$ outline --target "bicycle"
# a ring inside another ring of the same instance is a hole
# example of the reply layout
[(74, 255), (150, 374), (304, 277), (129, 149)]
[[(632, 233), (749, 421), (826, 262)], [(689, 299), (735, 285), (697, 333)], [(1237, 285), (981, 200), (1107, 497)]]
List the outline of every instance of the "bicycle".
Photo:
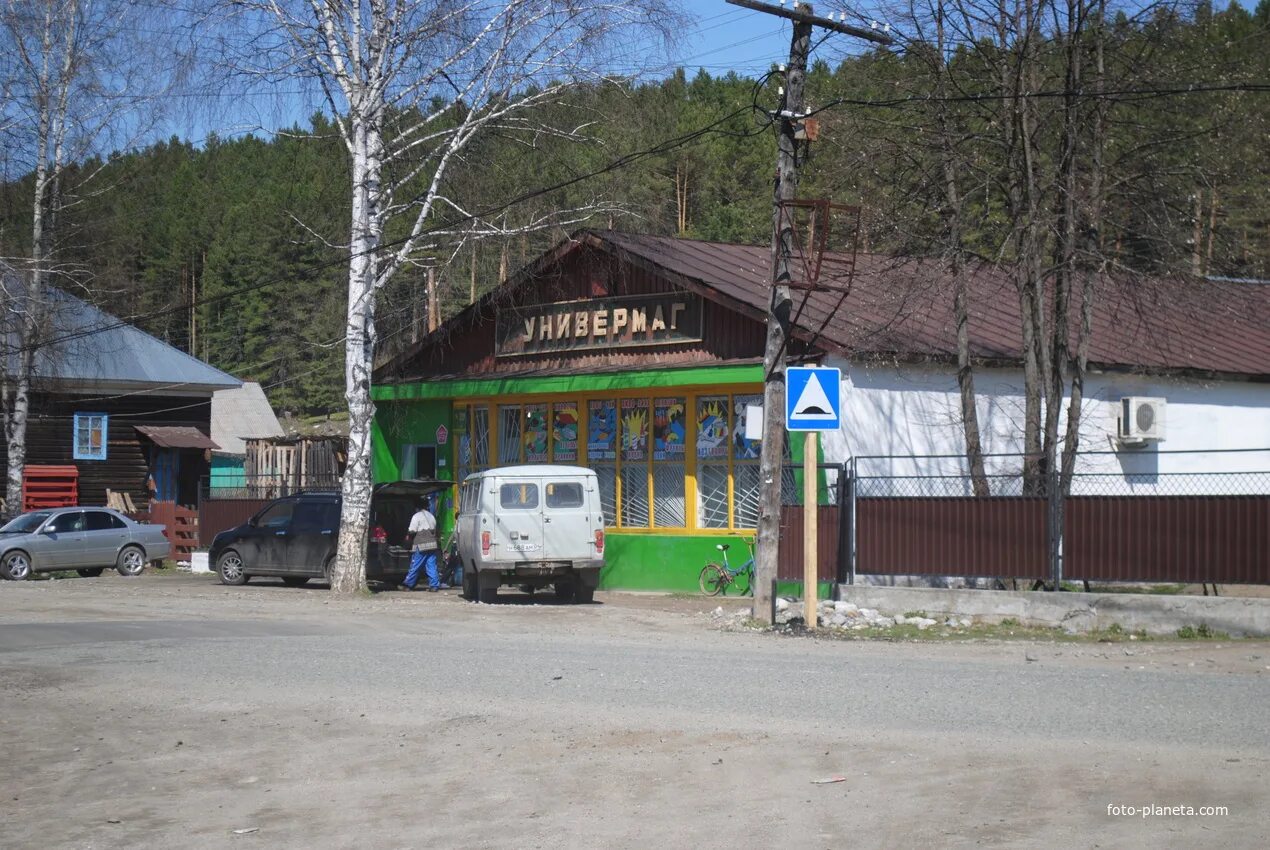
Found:
[(716, 548), (722, 552), (723, 564), (710, 562), (703, 567), (699, 575), (699, 588), (707, 596), (726, 595), (727, 588), (743, 575), (747, 577), (746, 595), (752, 595), (754, 582), (754, 565), (753, 542), (747, 539), (746, 543), (750, 550), (750, 558), (740, 567), (733, 569), (728, 561), (729, 544), (717, 544)]

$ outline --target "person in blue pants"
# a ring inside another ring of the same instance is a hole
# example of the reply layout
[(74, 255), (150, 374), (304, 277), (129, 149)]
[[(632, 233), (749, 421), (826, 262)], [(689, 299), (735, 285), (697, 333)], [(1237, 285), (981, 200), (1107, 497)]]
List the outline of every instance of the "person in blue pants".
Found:
[[(438, 540), (436, 519), (429, 509), (429, 502), (425, 500), (410, 520), (408, 532), (413, 535), (410, 569), (400, 590), (425, 590), (433, 592), (449, 587), (439, 582), (437, 562), (438, 552)], [(425, 571), (428, 583), (426, 588), (417, 587), (421, 567)]]

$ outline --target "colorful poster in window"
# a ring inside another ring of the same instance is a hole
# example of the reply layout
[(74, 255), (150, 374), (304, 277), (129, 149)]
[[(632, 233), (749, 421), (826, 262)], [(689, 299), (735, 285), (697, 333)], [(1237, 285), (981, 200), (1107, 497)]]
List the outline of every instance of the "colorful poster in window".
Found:
[(654, 461), (682, 461), (685, 455), (686, 427), (686, 402), (684, 398), (659, 398), (654, 400), (653, 423)]
[(716, 397), (698, 397), (697, 421), (697, 458), (726, 460), (728, 452), (728, 396), (718, 396)]
[(732, 443), (734, 448), (734, 457), (738, 460), (757, 460), (760, 456), (761, 441), (746, 439), (746, 421), (749, 414), (760, 416), (763, 399), (762, 395), (752, 395), (748, 396), (734, 396), (733, 401), (733, 418), (734, 422)]
[(617, 402), (612, 399), (597, 399), (588, 401), (588, 415), (587, 448), (588, 460), (594, 462), (611, 461), (616, 459), (617, 416)]
[(648, 399), (621, 399), (621, 458), (623, 462), (648, 460), (649, 412), (650, 404)]
[(548, 406), (544, 403), (537, 403), (524, 405), (524, 418), (523, 433), (524, 451), (523, 455), (525, 463), (546, 463), (548, 459)]
[(578, 408), (575, 402), (566, 402), (553, 405), (552, 437), (554, 463), (575, 463), (578, 458)]

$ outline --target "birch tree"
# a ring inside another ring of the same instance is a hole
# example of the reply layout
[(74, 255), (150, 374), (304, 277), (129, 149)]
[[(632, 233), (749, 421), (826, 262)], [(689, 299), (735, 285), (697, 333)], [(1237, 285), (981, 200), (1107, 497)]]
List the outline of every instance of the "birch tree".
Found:
[[(466, 237), (507, 236), (504, 219), (475, 215), (451, 189), (452, 172), (482, 163), (464, 161), (475, 140), (492, 133), (519, 136), (529, 144), (539, 134), (581, 139), (585, 128), (538, 122), (538, 108), (559, 100), (578, 82), (596, 80), (612, 69), (626, 70), (655, 34), (668, 34), (676, 16), (661, 0), (313, 0), (238, 0), (230, 7), (245, 17), (235, 25), (259, 34), (252, 42), (263, 47), (247, 70), (270, 77), (313, 84), (333, 118), (347, 155), (352, 210), (347, 242), (348, 288), (345, 340), (345, 389), (349, 415), (348, 460), (342, 483), (342, 512), (338, 550), (331, 574), (332, 591), (348, 594), (365, 587), (365, 545), (371, 498), (372, 369), (376, 340), (376, 297), (405, 267), (430, 264), (432, 256), (457, 254), (454, 243)], [(525, 229), (560, 225), (571, 216), (549, 213), (520, 226)]]

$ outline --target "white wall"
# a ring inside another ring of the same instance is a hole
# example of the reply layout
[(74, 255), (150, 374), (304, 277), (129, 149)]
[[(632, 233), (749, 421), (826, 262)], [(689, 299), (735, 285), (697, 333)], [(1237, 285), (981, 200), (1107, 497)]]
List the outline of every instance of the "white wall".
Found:
[[(1074, 492), (1119, 494), (1133, 492), (1267, 492), (1270, 487), (1270, 384), (1227, 381), (1203, 381), (1116, 374), (1087, 375), (1081, 427), (1081, 451), (1106, 453), (1083, 456), (1076, 472), (1090, 475), (1074, 484)], [(827, 364), (842, 368), (844, 425), (840, 431), (823, 435), (825, 460), (838, 463), (851, 457), (892, 456), (893, 460), (859, 460), (860, 475), (959, 475), (965, 468), (959, 397), (954, 368), (943, 366), (869, 366), (831, 358)], [(1017, 369), (980, 369), (975, 374), (982, 439), (986, 453), (1021, 453), (1024, 409), (1022, 372)], [(1125, 396), (1152, 396), (1167, 399), (1165, 441), (1139, 449), (1122, 449), (1108, 437), (1114, 436), (1120, 399)], [(1016, 457), (988, 459), (988, 473), (1018, 471), (1022, 461)], [(1194, 478), (1158, 481), (1158, 474), (1193, 473)], [(1261, 478), (1245, 475), (1224, 477), (1210, 473), (1263, 471)], [(1263, 449), (1259, 451), (1221, 454), (1217, 449)], [(915, 458), (932, 455), (954, 455), (945, 460)], [(1065, 404), (1059, 433), (1065, 429)]]

